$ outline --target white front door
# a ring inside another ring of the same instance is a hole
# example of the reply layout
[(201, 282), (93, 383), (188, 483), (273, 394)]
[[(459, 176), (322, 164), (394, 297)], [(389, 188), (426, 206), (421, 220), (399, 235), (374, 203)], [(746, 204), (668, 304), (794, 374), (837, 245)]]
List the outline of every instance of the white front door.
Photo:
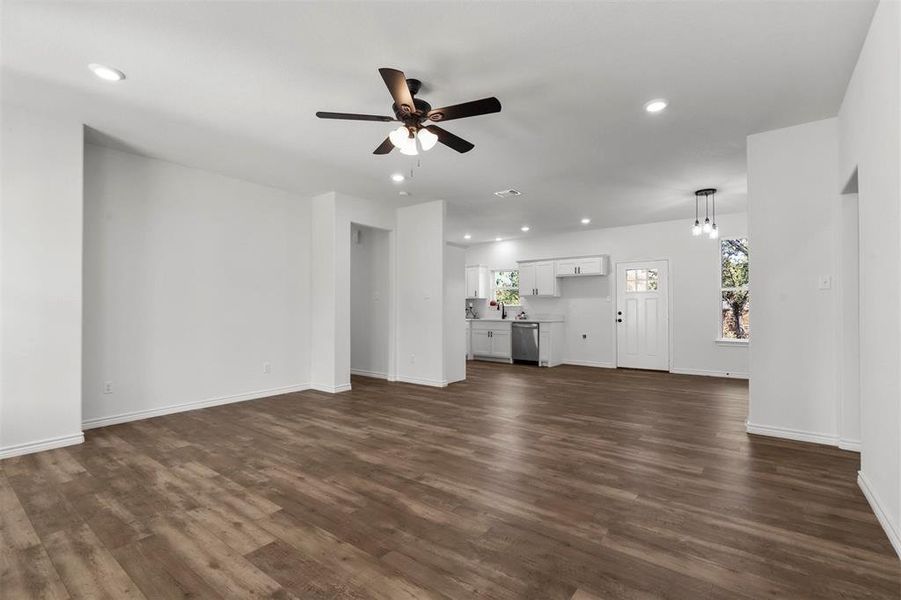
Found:
[(643, 261), (617, 264), (617, 278), (616, 282), (617, 296), (616, 318), (617, 336), (617, 367), (669, 370), (668, 313), (668, 261)]

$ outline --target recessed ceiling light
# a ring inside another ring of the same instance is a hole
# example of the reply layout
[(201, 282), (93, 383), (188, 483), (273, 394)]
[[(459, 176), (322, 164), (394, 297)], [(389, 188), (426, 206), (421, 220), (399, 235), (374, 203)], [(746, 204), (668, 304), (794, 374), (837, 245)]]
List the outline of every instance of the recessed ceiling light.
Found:
[(501, 237), (497, 237), (496, 236), (495, 241), (498, 242), (502, 241), (502, 238)]
[(592, 223), (590, 218), (582, 218), (581, 221), (582, 224), (585, 225)]
[(399, 183), (405, 180), (404, 174), (396, 173), (391, 175), (391, 178), (393, 182)]
[(107, 81), (119, 81), (125, 79), (125, 74), (117, 69), (96, 63), (92, 63), (87, 66), (98, 77)]
[(526, 225), (525, 225), (521, 227), (521, 231), (526, 232), (528, 232), (530, 229), (530, 227)]
[(462, 237), (467, 240), (471, 239), (472, 235), (467, 233)]
[(401, 190), (399, 193), (400, 196), (409, 196), (410, 194), (411, 193), (405, 190)]
[(650, 113), (657, 113), (663, 110), (667, 107), (668, 103), (665, 99), (655, 99), (648, 102), (644, 105), (645, 110)]

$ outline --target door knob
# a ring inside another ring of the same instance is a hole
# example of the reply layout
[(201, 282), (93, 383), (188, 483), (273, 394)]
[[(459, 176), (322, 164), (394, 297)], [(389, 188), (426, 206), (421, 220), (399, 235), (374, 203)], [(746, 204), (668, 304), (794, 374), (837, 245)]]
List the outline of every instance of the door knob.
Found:
[(622, 315), (622, 311), (617, 311), (617, 315), (621, 315), (620, 316)]
[(622, 319), (620, 318), (615, 319), (617, 320), (617, 322), (621, 323), (622, 321)]

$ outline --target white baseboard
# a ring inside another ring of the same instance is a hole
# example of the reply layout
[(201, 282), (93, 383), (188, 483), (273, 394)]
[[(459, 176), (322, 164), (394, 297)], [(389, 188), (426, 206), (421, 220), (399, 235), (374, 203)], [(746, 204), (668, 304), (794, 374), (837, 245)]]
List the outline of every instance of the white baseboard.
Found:
[(617, 368), (615, 363), (595, 361), (591, 361), (575, 359), (564, 359), (561, 364), (577, 366), (591, 367), (602, 368)]
[(901, 531), (891, 521), (889, 515), (875, 490), (870, 483), (864, 473), (859, 471), (858, 474), (858, 484), (863, 493), (870, 505), (878, 521), (884, 530), (889, 540), (899, 557), (901, 559)]
[(293, 392), (304, 391), (310, 389), (310, 384), (297, 384), (297, 385), (274, 388), (233, 395), (214, 398), (166, 406), (157, 408), (137, 411), (104, 417), (99, 417), (83, 420), (82, 429), (89, 429), (171, 414), (226, 404), (251, 400)]
[(676, 374), (695, 375), (700, 376), (717, 377), (741, 379), (749, 379), (749, 374), (742, 372), (721, 371), (713, 370), (690, 369), (680, 368), (671, 368), (669, 372)]
[(402, 376), (398, 376), (396, 379), (397, 382), (436, 387), (447, 387), (448, 383), (446, 380), (439, 380)]
[(350, 372), (353, 375), (389, 380), (387, 373), (366, 370), (358, 369), (351, 369)]
[(329, 393), (339, 393), (349, 391), (353, 388), (350, 383), (346, 383), (335, 386), (324, 384), (311, 384), (308, 389)]
[(10, 446), (0, 448), (0, 459), (2, 459), (49, 450), (82, 443), (84, 442), (84, 434), (80, 432), (75, 434)]
[(839, 439), (837, 444), (840, 449), (860, 453), (861, 451), (861, 440), (855, 440)]
[(821, 433), (798, 430), (787, 428), (759, 425), (746, 422), (746, 433), (806, 442), (815, 443), (834, 446), (838, 446), (838, 436)]

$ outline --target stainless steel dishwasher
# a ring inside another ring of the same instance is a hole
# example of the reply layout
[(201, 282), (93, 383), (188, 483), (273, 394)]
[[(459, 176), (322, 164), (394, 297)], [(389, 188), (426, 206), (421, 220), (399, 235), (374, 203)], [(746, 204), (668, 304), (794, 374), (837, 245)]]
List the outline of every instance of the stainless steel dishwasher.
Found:
[(512, 358), (514, 362), (538, 364), (539, 358), (539, 324), (531, 322), (514, 322), (511, 323), (512, 337)]

